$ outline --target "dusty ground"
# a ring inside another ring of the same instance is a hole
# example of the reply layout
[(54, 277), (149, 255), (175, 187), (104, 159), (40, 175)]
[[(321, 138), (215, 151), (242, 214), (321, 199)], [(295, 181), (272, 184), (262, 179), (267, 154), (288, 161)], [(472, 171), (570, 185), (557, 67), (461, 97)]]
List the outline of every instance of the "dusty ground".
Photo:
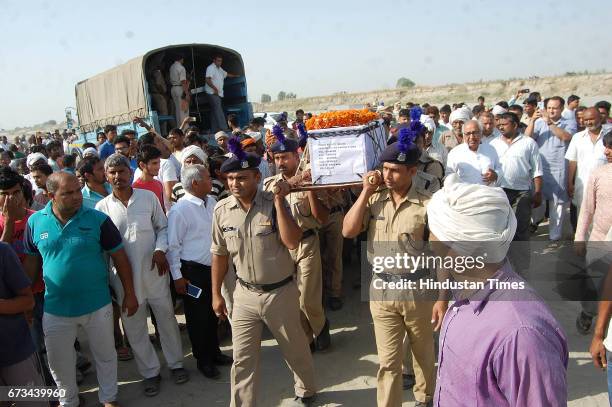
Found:
[[(317, 406), (376, 406), (376, 385), (377, 359), (374, 336), (368, 304), (360, 300), (360, 291), (353, 288), (353, 284), (360, 276), (355, 260), (345, 267), (345, 307), (340, 311), (328, 313), (332, 328), (332, 349), (328, 352), (314, 354), (317, 383), (320, 388)], [(196, 370), (186, 332), (183, 332), (186, 368), (191, 372), (191, 382), (178, 386), (173, 384), (166, 369), (162, 371), (163, 380), (160, 394), (154, 398), (144, 397), (134, 361), (119, 362), (119, 377), (120, 381), (119, 402), (126, 407), (224, 406), (229, 405), (229, 367), (221, 368), (222, 374), (219, 380), (208, 380)], [(605, 372), (598, 371), (593, 367), (589, 353), (590, 336), (579, 335), (575, 328), (575, 318), (580, 309), (579, 303), (562, 301), (548, 301), (549, 306), (564, 328), (568, 338), (569, 350), (568, 382), (569, 406), (608, 406)], [(258, 405), (266, 407), (281, 406), (293, 397), (293, 386), (292, 375), (283, 360), (275, 341), (268, 335), (262, 344)], [(96, 377), (92, 367), (82, 387), (88, 406), (97, 406)], [(414, 406), (414, 399), (411, 391), (406, 391), (404, 406)], [(231, 352), (230, 343), (224, 343), (223, 350), (227, 353)], [(550, 261), (555, 259), (549, 252), (548, 257), (544, 255), (537, 257)], [(542, 234), (535, 239), (542, 240)], [(160, 361), (164, 356), (159, 352)]]

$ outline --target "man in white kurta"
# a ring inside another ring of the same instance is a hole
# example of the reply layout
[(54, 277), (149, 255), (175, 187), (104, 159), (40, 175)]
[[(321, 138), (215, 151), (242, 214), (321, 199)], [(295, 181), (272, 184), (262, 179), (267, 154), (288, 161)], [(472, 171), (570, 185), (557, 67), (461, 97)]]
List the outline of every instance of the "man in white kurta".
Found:
[(463, 183), (487, 185), (494, 185), (500, 175), (501, 167), (499, 159), (496, 150), (488, 144), (481, 143), (481, 138), (482, 132), (477, 121), (471, 120), (464, 124), (463, 129), (464, 142), (451, 150), (448, 154), (445, 173), (447, 176), (455, 172)]
[[(175, 316), (170, 294), (168, 270), (158, 271), (160, 264), (167, 263), (164, 256), (168, 246), (167, 231), (167, 219), (155, 194), (147, 190), (133, 189), (130, 184), (129, 162), (118, 159), (110, 162), (106, 159), (105, 170), (114, 192), (96, 204), (96, 208), (109, 216), (122, 235), (124, 246), (131, 263), (135, 290), (139, 305), (138, 312), (129, 318), (123, 313), (122, 319), (129, 341), (134, 352), (139, 372), (145, 380), (153, 378), (159, 380), (160, 363), (153, 346), (150, 342), (147, 321), (147, 307), (142, 305), (149, 305), (155, 317), (164, 356), (176, 382), (184, 382), (187, 375), (183, 368), (183, 355), (179, 329)], [(123, 293), (119, 279), (114, 270), (111, 274), (111, 284), (118, 297), (122, 299)], [(124, 163), (128, 163), (127, 173), (124, 169)]]
[(602, 124), (599, 112), (594, 108), (589, 108), (584, 111), (584, 121), (586, 128), (582, 131), (574, 134), (569, 144), (565, 157), (568, 162), (568, 191), (572, 199), (572, 203), (577, 207), (577, 212), (579, 213), (589, 176), (594, 169), (607, 163), (604, 153), (603, 137), (612, 127), (606, 124)]

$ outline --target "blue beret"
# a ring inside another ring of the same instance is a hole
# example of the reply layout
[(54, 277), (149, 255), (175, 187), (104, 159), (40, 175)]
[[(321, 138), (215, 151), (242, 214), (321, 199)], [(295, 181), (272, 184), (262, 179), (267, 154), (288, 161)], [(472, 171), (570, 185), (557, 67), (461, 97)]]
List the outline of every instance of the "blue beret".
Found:
[(276, 142), (271, 146), (270, 151), (273, 153), (296, 152), (298, 149), (298, 142), (292, 139), (289, 139), (285, 138), (283, 142), (279, 141)]
[(236, 157), (235, 155), (228, 159), (223, 162), (220, 169), (221, 173), (228, 173), (240, 171), (250, 169), (258, 169), (261, 161), (260, 157), (254, 154), (247, 153), (245, 158), (241, 160)]
[(399, 147), (400, 142), (394, 142), (386, 147), (380, 157), (380, 162), (386, 162), (399, 164), (412, 165), (416, 164), (421, 156), (421, 152), (415, 144), (411, 144), (405, 152), (402, 152)]

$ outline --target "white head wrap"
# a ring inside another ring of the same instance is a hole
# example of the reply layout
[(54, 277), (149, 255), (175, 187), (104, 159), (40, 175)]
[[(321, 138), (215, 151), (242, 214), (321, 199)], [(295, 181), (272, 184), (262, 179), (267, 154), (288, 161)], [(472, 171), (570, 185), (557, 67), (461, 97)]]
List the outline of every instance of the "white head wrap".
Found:
[(259, 132), (250, 131), (246, 132), (246, 134), (247, 136), (255, 140), (255, 142), (256, 142), (262, 139), (262, 134)]
[(504, 191), (500, 188), (482, 185), (461, 183), (456, 174), (451, 174), (445, 179), (444, 187), (433, 195), (427, 207), (428, 222), (430, 230), (440, 241), (448, 244), (451, 249), (463, 256), (485, 256), (484, 263), (499, 263), (505, 258), (515, 233), (517, 225), (516, 218)]
[(40, 160), (44, 160), (45, 163), (47, 163), (47, 158), (42, 153), (38, 152), (34, 153), (32, 153), (27, 156), (26, 160), (26, 164), (29, 168), (30, 167), (35, 163)]
[(422, 114), (420, 118), (420, 122), (431, 132), (435, 132), (436, 128), (436, 125), (434, 120), (427, 115), (423, 114)]
[(194, 145), (190, 145), (190, 146), (184, 148), (181, 153), (181, 165), (183, 166), (186, 159), (191, 156), (195, 156), (198, 158), (205, 164), (207, 163), (207, 154), (199, 147)]
[(98, 152), (95, 148), (91, 147), (87, 147), (83, 152), (83, 157), (90, 155), (97, 157), (99, 156)]
[(459, 120), (463, 122), (464, 123), (471, 119), (472, 117), (472, 113), (471, 111), (468, 107), (464, 106), (462, 107), (457, 109), (452, 112), (449, 117), (449, 123), (452, 125), (453, 122)]
[(223, 131), (218, 131), (215, 135), (214, 137), (216, 141), (217, 141), (222, 138), (227, 138), (229, 137), (227, 133)]
[(492, 114), (495, 115), (500, 115), (508, 112), (507, 111), (507, 110), (501, 106), (497, 105), (495, 105), (492, 110)]

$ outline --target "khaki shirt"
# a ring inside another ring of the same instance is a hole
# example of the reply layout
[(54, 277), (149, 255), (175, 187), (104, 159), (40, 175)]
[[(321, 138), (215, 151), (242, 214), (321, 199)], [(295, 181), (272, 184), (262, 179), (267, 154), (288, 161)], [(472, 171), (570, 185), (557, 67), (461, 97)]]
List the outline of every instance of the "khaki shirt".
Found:
[(427, 220), (426, 206), (432, 194), (430, 190), (425, 189), (421, 176), (415, 176), (411, 187), (407, 194), (401, 201), (396, 208), (391, 197), (391, 191), (386, 188), (381, 188), (370, 197), (364, 217), (362, 230), (367, 230), (368, 258), (371, 262), (373, 256), (393, 256), (399, 252), (417, 256), (422, 254), (425, 247), (424, 236)]
[[(295, 220), (300, 228), (304, 231), (311, 229), (318, 229), (322, 226), (313, 216), (308, 197), (306, 192), (293, 192), (284, 197), (287, 203)], [(263, 183), (263, 187), (264, 191), (273, 192), (273, 189), (276, 182), (282, 179), (282, 174), (279, 174), (266, 178)]]
[(433, 158), (424, 150), (417, 164), (418, 170), (431, 175), (435, 177), (439, 180), (442, 180), (444, 177), (444, 168), (441, 162)]
[(288, 250), (281, 240), (277, 225), (273, 193), (264, 191), (258, 189), (250, 210), (246, 211), (235, 197), (231, 196), (220, 201), (215, 207), (213, 216), (211, 252), (216, 255), (225, 256), (230, 255), (235, 266), (237, 276), (247, 282), (255, 284), (272, 284), (283, 280), (293, 274), (295, 270), (295, 266)]

